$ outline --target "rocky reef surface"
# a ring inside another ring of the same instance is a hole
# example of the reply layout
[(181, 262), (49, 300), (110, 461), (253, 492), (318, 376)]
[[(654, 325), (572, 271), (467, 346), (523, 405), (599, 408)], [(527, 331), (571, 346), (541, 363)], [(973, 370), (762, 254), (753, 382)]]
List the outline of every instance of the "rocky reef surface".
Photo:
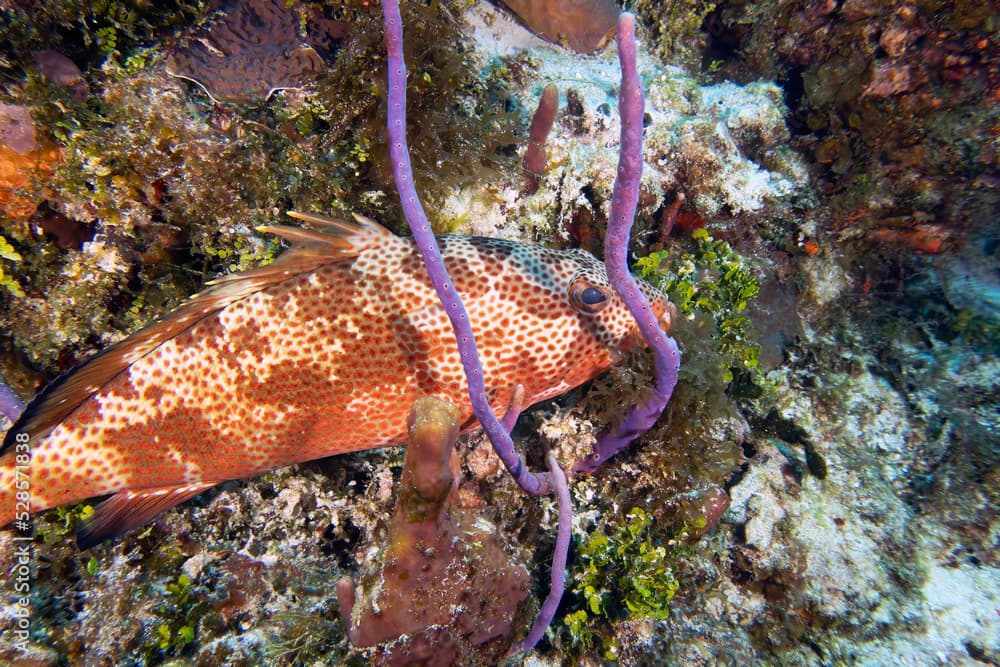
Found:
[[(632, 249), (640, 274), (666, 288), (682, 314), (675, 329), (684, 357), (677, 393), (657, 427), (595, 475), (570, 479), (576, 517), (566, 597), (546, 637), (524, 664), (985, 665), (1000, 664), (1000, 449), (1000, 297), (1000, 234), (997, 230), (997, 24), (970, 3), (849, 2), (839, 3), (639, 3), (640, 71), (647, 94), (644, 175)], [(256, 83), (259, 99), (219, 102), (203, 91), (232, 89), (232, 82), (192, 82), (169, 73), (187, 43), (212, 39), (213, 14), (242, 3), (173, 3), (154, 13), (140, 4), (13, 3), (0, 63), (0, 375), (25, 399), (57, 374), (157, 317), (215, 276), (269, 261), (281, 247), (253, 229), (292, 210), (367, 215), (398, 228), (399, 213), (381, 144), (385, 89), (378, 9), (355, 3), (292, 3), (305, 38), (335, 24), (338, 41), (308, 52), (306, 78)], [(18, 546), (10, 529), (0, 531), (0, 570), (8, 576), (0, 611), (0, 662), (12, 664), (363, 664), (375, 654), (352, 648), (339, 613), (337, 580), (374, 576), (388, 543), (403, 463), (402, 449), (326, 459), (219, 486), (125, 537), (81, 553), (73, 546), (72, 531), (93, 510), (85, 503), (37, 515), (30, 564), (31, 635), (26, 651), (16, 648)], [(502, 6), (482, 2), (412, 3), (404, 9), (416, 178), (436, 228), (599, 251), (618, 157), (617, 70), (613, 45), (586, 56), (536, 36)], [(556, 504), (520, 494), (481, 435), (460, 438), (453, 505), (483, 517), (476, 530), (496, 530), (500, 551), (525, 567), (533, 582), (508, 643), (523, 635), (546, 591)], [(548, 448), (569, 466), (649, 383), (650, 359), (637, 352), (591, 385), (524, 414), (515, 434), (532, 467), (542, 469)], [(545, 136), (529, 136), (529, 124), (549, 83), (557, 88), (558, 108)], [(520, 162), (532, 140), (545, 159), (532, 174)], [(468, 646), (460, 664), (492, 662), (498, 653), (494, 644), (488, 657)], [(285, 3), (244, 2), (254, 16), (271, 16)]]

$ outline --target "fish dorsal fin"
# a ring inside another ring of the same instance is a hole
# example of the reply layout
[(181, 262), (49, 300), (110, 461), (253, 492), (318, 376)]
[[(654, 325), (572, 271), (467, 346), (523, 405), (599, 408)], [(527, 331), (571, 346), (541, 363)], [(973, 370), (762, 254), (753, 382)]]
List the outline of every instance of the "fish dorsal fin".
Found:
[(218, 482), (203, 482), (176, 486), (121, 492), (100, 503), (95, 509), (93, 514), (85, 520), (76, 532), (76, 542), (79, 549), (84, 550), (108, 539), (117, 537), (148, 523), (158, 515), (176, 505), (214, 486)]
[(139, 331), (72, 369), (52, 382), (33, 399), (7, 434), (0, 452), (12, 447), (16, 433), (27, 433), (33, 441), (46, 435), (88, 398), (131, 365), (164, 343), (216, 312), (265, 288), (324, 265), (354, 257), (367, 248), (378, 247), (395, 236), (375, 221), (355, 215), (356, 224), (322, 216), (292, 212), (288, 214), (309, 224), (313, 229), (284, 226), (262, 226), (259, 230), (281, 236), (293, 244), (271, 264), (248, 271), (225, 276), (207, 283), (206, 288), (156, 322)]

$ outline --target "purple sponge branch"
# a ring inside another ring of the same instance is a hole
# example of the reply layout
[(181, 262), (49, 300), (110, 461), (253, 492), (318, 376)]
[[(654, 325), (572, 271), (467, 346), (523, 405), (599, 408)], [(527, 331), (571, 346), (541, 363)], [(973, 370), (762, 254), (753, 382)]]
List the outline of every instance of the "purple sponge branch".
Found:
[(528, 470), (518, 455), (510, 436), (494, 415), (486, 395), (483, 373), (470, 322), (464, 305), (447, 272), (436, 240), (425, 212), (414, 187), (406, 135), (406, 71), (402, 46), (402, 27), (398, 0), (383, 1), (388, 77), (388, 108), (387, 117), (390, 160), (403, 211), (425, 265), (432, 284), (445, 310), (454, 331), (468, 383), (471, 403), (475, 415), (482, 425), (499, 457), (520, 487), (532, 495), (548, 495), (552, 491), (547, 474), (535, 474)]
[(514, 389), (510, 404), (507, 411), (500, 421), (502, 429), (508, 433), (512, 431), (524, 407), (524, 403), (526, 396), (525, 387), (521, 384), (517, 384)]
[(550, 473), (550, 480), (557, 496), (559, 513), (557, 537), (552, 562), (550, 580), (550, 591), (526, 637), (510, 648), (509, 655), (514, 655), (530, 651), (542, 637), (550, 624), (557, 610), (564, 591), (564, 578), (568, 553), (570, 544), (572, 521), (572, 508), (566, 475), (559, 466), (554, 452), (550, 450), (546, 458)]
[(0, 380), (0, 413), (12, 423), (16, 422), (23, 411), (25, 406), (23, 402)]
[[(446, 270), (428, 220), (414, 188), (406, 138), (406, 73), (402, 50), (402, 29), (398, 0), (383, 1), (388, 68), (388, 125), (390, 160), (402, 207), (434, 288), (453, 327), (467, 380), (473, 409), (503, 463), (519, 485), (530, 494), (543, 495), (556, 491), (559, 507), (559, 522), (551, 573), (551, 590), (527, 636), (512, 648), (512, 653), (527, 652), (539, 641), (554, 616), (563, 593), (565, 569), (571, 534), (572, 507), (566, 478), (550, 451), (548, 475), (529, 472), (517, 453), (509, 433), (521, 405), (516, 395), (502, 425), (496, 418), (487, 400), (482, 369), (467, 312)], [(579, 469), (593, 470), (651, 427), (667, 403), (677, 380), (680, 356), (676, 343), (664, 334), (651, 307), (627, 267), (627, 246), (637, 204), (642, 168), (642, 134), (643, 96), (635, 64), (634, 16), (624, 13), (619, 20), (619, 54), (623, 75), (620, 102), (622, 133), (619, 167), (612, 199), (611, 218), (605, 246), (606, 264), (613, 288), (631, 311), (642, 334), (657, 356), (653, 398), (633, 408), (616, 430), (599, 438), (594, 459)]]
[(618, 169), (612, 195), (611, 210), (605, 242), (605, 262), (612, 287), (631, 312), (643, 337), (655, 354), (655, 363), (653, 395), (646, 403), (634, 405), (619, 425), (599, 438), (592, 458), (577, 464), (576, 471), (591, 472), (626, 447), (637, 437), (651, 428), (667, 404), (677, 381), (681, 354), (675, 341), (664, 333), (655, 314), (627, 266), (627, 253), (631, 228), (637, 207), (643, 163), (642, 144), (644, 105), (643, 92), (637, 71), (634, 15), (624, 12), (618, 20), (617, 41), (622, 77), (619, 99), (621, 134)]
[(542, 636), (554, 616), (563, 593), (566, 562), (571, 534), (572, 510), (566, 477), (550, 452), (548, 474), (534, 474), (527, 469), (517, 453), (509, 433), (523, 405), (523, 388), (516, 389), (503, 424), (498, 421), (487, 400), (482, 369), (468, 315), (444, 265), (440, 250), (414, 186), (406, 138), (405, 110), (406, 106), (406, 72), (402, 49), (402, 28), (398, 0), (383, 0), (388, 76), (388, 129), (392, 170), (403, 209), (433, 286), (452, 324), (469, 387), (470, 398), (474, 412), (487, 434), (497, 454), (520, 487), (532, 495), (546, 495), (556, 490), (559, 507), (559, 520), (556, 544), (551, 571), (551, 589), (528, 635), (514, 647), (517, 653), (530, 650)]

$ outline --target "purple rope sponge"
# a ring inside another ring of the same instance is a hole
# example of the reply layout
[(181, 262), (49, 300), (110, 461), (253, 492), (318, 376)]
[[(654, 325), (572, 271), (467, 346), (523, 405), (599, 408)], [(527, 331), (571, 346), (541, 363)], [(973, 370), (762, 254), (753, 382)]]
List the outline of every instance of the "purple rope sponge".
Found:
[(547, 455), (547, 462), (550, 472), (550, 480), (557, 496), (559, 513), (557, 537), (552, 560), (550, 579), (550, 591), (540, 609), (535, 621), (524, 639), (512, 646), (508, 654), (512, 656), (530, 651), (542, 637), (550, 624), (557, 610), (563, 594), (566, 563), (570, 544), (572, 517), (572, 507), (566, 475), (559, 466), (554, 453), (551, 449)]
[[(547, 495), (555, 491), (559, 502), (558, 531), (551, 572), (551, 590), (527, 636), (512, 648), (512, 653), (528, 652), (539, 641), (554, 616), (563, 593), (565, 568), (571, 533), (571, 504), (566, 477), (550, 452), (548, 474), (535, 474), (526, 469), (508, 433), (519, 410), (516, 399), (502, 425), (493, 413), (486, 396), (482, 369), (467, 312), (446, 270), (426, 214), (415, 191), (406, 138), (406, 72), (402, 49), (402, 29), (398, 0), (383, 1), (388, 70), (388, 130), (392, 168), (403, 211), (427, 269), (432, 284), (452, 324), (467, 380), (473, 410), (503, 463), (520, 487), (532, 495)], [(618, 42), (622, 73), (620, 108), (622, 119), (621, 148), (605, 248), (606, 264), (611, 285), (630, 310), (642, 334), (657, 356), (653, 396), (647, 403), (634, 406), (619, 426), (599, 439), (594, 458), (577, 467), (581, 470), (593, 470), (651, 427), (665, 407), (676, 383), (680, 357), (675, 341), (664, 334), (653, 311), (627, 268), (627, 246), (637, 204), (642, 168), (642, 135), (643, 95), (635, 64), (634, 15), (622, 14), (618, 26)]]
[(527, 469), (517, 453), (509, 433), (523, 403), (523, 389), (517, 390), (503, 425), (498, 421), (487, 400), (482, 369), (468, 316), (460, 297), (448, 275), (436, 240), (414, 187), (406, 137), (405, 111), (406, 107), (405, 83), (406, 73), (402, 49), (402, 28), (398, 0), (383, 0), (388, 74), (388, 129), (392, 170), (404, 213), (434, 288), (452, 324), (469, 387), (470, 398), (474, 412), (487, 434), (497, 454), (520, 487), (531, 495), (548, 495), (555, 489), (559, 505), (559, 517), (556, 545), (551, 570), (551, 589), (528, 635), (514, 646), (516, 652), (527, 652), (533, 648), (550, 624), (563, 594), (566, 561), (571, 534), (572, 510), (566, 477), (550, 453), (549, 461), (550, 473), (535, 474)]
[(531, 495), (548, 495), (553, 491), (547, 474), (535, 474), (527, 469), (517, 452), (508, 431), (498, 421), (489, 404), (477, 348), (466, 309), (446, 270), (438, 245), (414, 186), (406, 136), (406, 71), (402, 47), (402, 27), (398, 0), (383, 1), (388, 77), (388, 128), (390, 160), (403, 211), (425, 265), (432, 284), (445, 309), (455, 334), (469, 388), (469, 394), (474, 414), (482, 425), (499, 457), (520, 487)]
[(0, 413), (12, 423), (16, 422), (19, 417), (25, 408), (25, 404), (0, 380)]
[(652, 397), (645, 403), (632, 406), (623, 421), (615, 428), (599, 437), (593, 457), (576, 465), (577, 472), (592, 472), (627, 446), (637, 437), (651, 428), (667, 404), (677, 381), (681, 354), (675, 341), (664, 333), (648, 301), (641, 291), (627, 264), (627, 254), (630, 232), (637, 206), (643, 165), (642, 142), (644, 105), (643, 90), (637, 73), (634, 15), (624, 12), (619, 18), (616, 38), (622, 74), (619, 102), (621, 133), (618, 169), (612, 195), (611, 210), (605, 242), (605, 264), (612, 287), (631, 312), (643, 337), (655, 355), (654, 387)]

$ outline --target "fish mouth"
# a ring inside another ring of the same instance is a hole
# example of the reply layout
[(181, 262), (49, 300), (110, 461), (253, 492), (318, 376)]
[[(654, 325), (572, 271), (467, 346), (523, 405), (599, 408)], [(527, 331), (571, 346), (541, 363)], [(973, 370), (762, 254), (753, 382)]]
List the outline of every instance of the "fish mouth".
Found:
[(678, 313), (676, 306), (670, 301), (665, 292), (647, 282), (639, 280), (639, 285), (641, 290), (644, 294), (650, 304), (651, 308), (659, 323), (661, 328), (664, 332), (669, 334), (675, 321), (676, 321)]
[(657, 296), (651, 300), (651, 307), (659, 322), (662, 330), (666, 333), (670, 333), (673, 323), (677, 317), (677, 309), (675, 305), (666, 298), (661, 296)]
[[(661, 292), (650, 286), (643, 285), (645, 295), (661, 329), (665, 334), (669, 334), (678, 313), (676, 306)], [(627, 351), (633, 345), (637, 344), (641, 347), (649, 345), (637, 322), (627, 339), (623, 349)]]

